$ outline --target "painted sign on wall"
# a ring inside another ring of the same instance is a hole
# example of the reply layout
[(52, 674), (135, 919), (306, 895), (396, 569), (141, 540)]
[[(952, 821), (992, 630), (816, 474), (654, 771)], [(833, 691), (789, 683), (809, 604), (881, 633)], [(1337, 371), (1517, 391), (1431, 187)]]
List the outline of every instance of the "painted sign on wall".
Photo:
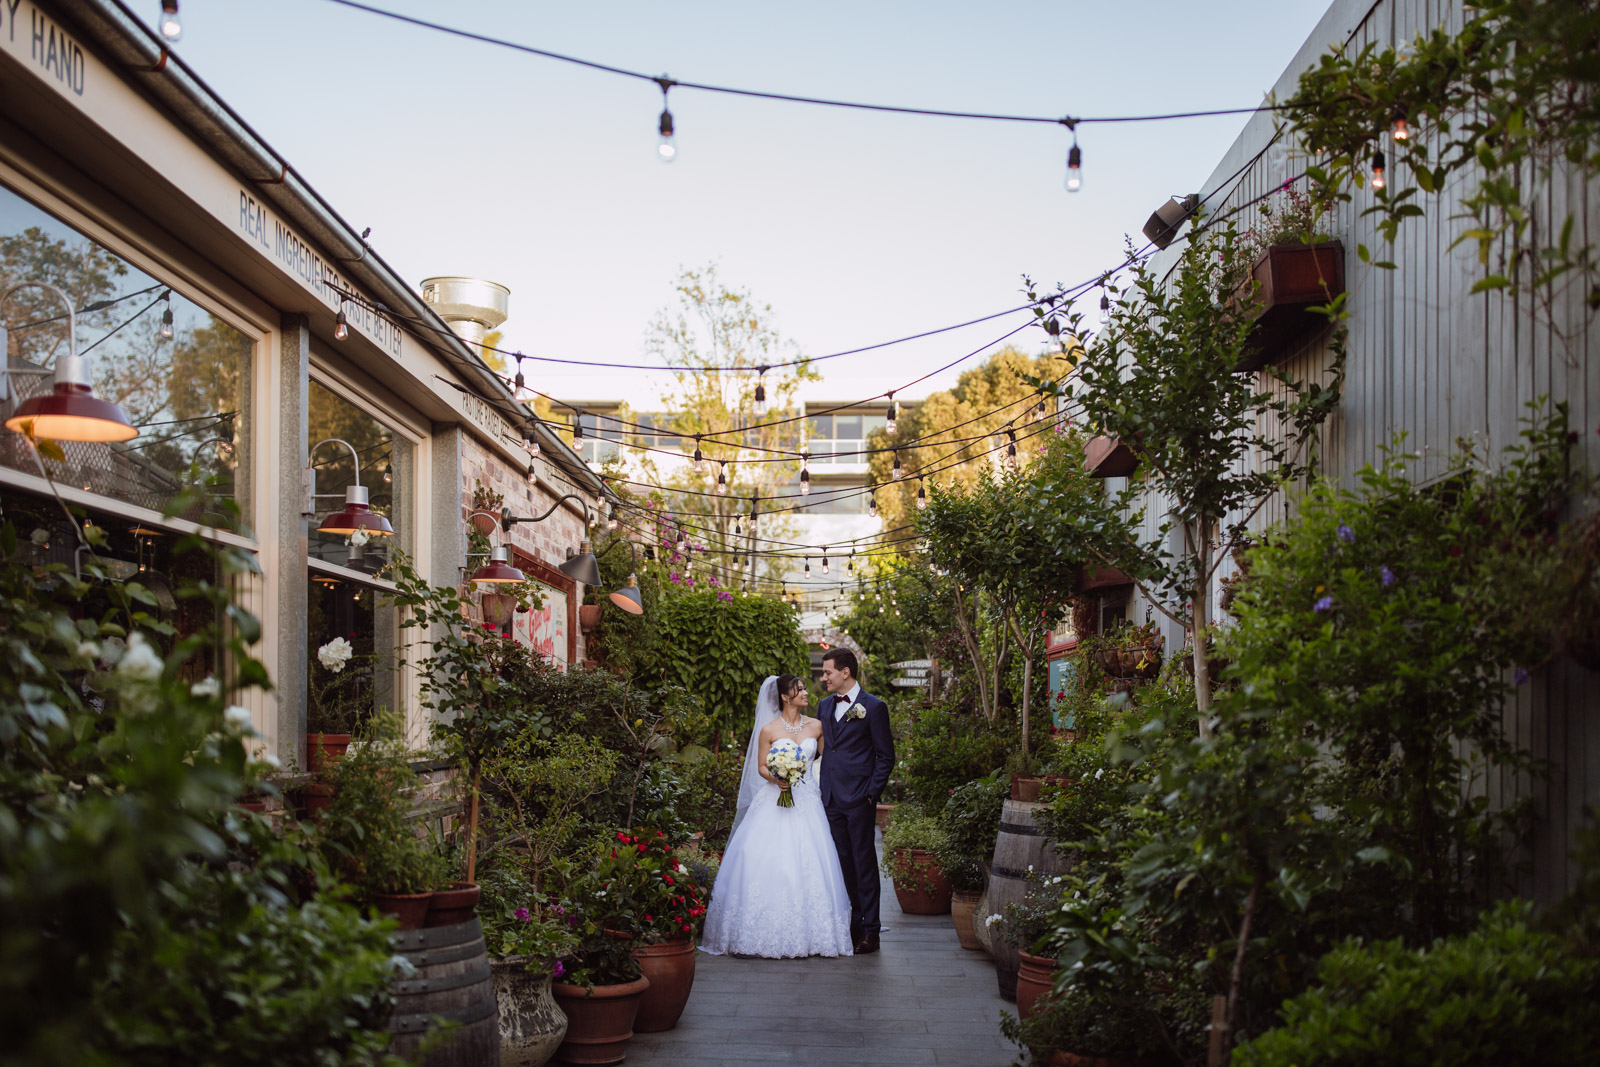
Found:
[(1050, 705), (1053, 725), (1059, 729), (1074, 729), (1074, 716), (1066, 710), (1064, 701), (1058, 696), (1075, 683), (1076, 659), (1065, 655), (1049, 662), (1049, 673)]
[(512, 635), (519, 643), (536, 651), (552, 663), (564, 670), (568, 663), (568, 598), (566, 593), (541, 582), (532, 581), (544, 598), (543, 604), (527, 613), (514, 615)]

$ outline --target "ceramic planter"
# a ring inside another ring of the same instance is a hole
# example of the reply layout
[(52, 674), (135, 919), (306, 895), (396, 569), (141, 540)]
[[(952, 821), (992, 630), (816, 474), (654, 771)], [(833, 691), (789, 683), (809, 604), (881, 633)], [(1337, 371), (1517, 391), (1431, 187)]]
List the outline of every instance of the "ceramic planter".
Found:
[(895, 869), (907, 870), (906, 876), (894, 876), (894, 886), (897, 899), (903, 913), (919, 915), (937, 915), (949, 913), (951, 909), (952, 891), (936, 859), (930, 851), (922, 849), (894, 849)]
[(528, 971), (526, 958), (491, 960), (490, 966), (498, 1008), (500, 1043), (500, 1062), (503, 1067), (540, 1067), (554, 1056), (568, 1029), (568, 1020), (552, 994), (552, 977), (547, 969)]
[[(1253, 266), (1252, 281), (1259, 284), (1247, 315), (1254, 320), (1250, 335), (1251, 351), (1236, 369), (1251, 372), (1270, 364), (1288, 354), (1303, 341), (1330, 324), (1326, 316), (1310, 309), (1324, 305), (1345, 291), (1343, 242), (1333, 240), (1314, 244), (1272, 245)], [(1250, 299), (1242, 289), (1234, 298), (1242, 302)]]
[(314, 773), (329, 769), (344, 757), (353, 739), (353, 735), (346, 733), (307, 733), (306, 738), (306, 747), (309, 769)]
[(627, 984), (588, 987), (555, 983), (551, 987), (556, 1001), (568, 1020), (568, 1029), (558, 1051), (558, 1057), (565, 1063), (583, 1065), (611, 1065), (623, 1062), (627, 1042), (633, 1037), (633, 1027), (641, 998), (649, 985), (649, 979), (642, 977)]
[(962, 949), (976, 951), (983, 951), (983, 947), (979, 940), (974, 927), (974, 913), (981, 896), (981, 891), (964, 892), (956, 891), (952, 893), (951, 913), (953, 924)]
[(658, 1032), (675, 1028), (686, 1006), (694, 980), (697, 954), (694, 938), (685, 938), (654, 944), (639, 944), (632, 953), (649, 985), (641, 999), (634, 1027), (634, 1032)]
[(470, 921), (474, 917), (476, 905), (482, 892), (476, 883), (455, 882), (445, 889), (435, 890), (431, 895), (431, 900), (425, 923), (427, 927), (447, 926)]
[(379, 912), (394, 916), (399, 923), (401, 930), (418, 930), (424, 927), (433, 894), (431, 892), (418, 894), (393, 894), (379, 893), (373, 894), (372, 902)]
[(1016, 988), (1016, 1004), (1019, 1018), (1026, 1019), (1033, 1014), (1038, 999), (1050, 992), (1057, 963), (1056, 959), (1034, 956), (1025, 952), (1019, 952), (1019, 965)]
[(590, 633), (598, 626), (601, 620), (602, 610), (602, 605), (582, 605), (579, 609), (579, 621), (580, 631), (584, 633)]

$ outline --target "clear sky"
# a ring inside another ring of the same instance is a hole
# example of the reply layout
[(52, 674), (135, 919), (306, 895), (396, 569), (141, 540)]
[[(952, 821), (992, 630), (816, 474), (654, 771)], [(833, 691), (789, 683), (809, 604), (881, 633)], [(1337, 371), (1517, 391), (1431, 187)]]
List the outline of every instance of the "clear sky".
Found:
[[(317, 0), (183, 0), (180, 54), (332, 203), (410, 283), (436, 273), (489, 277), (512, 290), (505, 344), (532, 355), (645, 363), (644, 334), (679, 267), (717, 263), (724, 279), (772, 305), (779, 329), (812, 356), (974, 318), (1018, 304), (1020, 275), (1074, 284), (1121, 260), (1122, 244), (1169, 195), (1196, 190), (1244, 124), (1244, 116), (1080, 128), (1085, 187), (1074, 195), (1062, 189), (1069, 134), (1062, 127), (863, 113), (678, 90), (672, 94), (680, 159), (663, 166), (655, 148), (660, 89), (645, 83), (438, 35)], [(714, 84), (940, 109), (1087, 116), (1254, 106), (1281, 73), (1326, 8), (1319, 0), (1039, 2), (566, 2), (372, 0), (377, 6), (610, 64)], [(863, 400), (989, 344), (1018, 319), (828, 363), (811, 396)], [(646, 405), (654, 394), (645, 374), (542, 366), (530, 384), (564, 399), (622, 397)], [(952, 384), (959, 368), (908, 390), (910, 396)]]

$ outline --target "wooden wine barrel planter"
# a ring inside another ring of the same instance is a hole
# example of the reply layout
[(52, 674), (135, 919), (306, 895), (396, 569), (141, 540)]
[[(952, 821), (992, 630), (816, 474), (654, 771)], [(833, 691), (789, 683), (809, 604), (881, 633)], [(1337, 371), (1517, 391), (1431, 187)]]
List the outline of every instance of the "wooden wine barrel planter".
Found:
[(475, 918), (466, 923), (396, 933), (390, 938), (396, 952), (411, 962), (415, 973), (390, 980), (395, 1004), (390, 1024), (392, 1052), (407, 1056), (414, 1054), (435, 1024), (435, 1015), (457, 1024), (445, 1042), (422, 1059), (423, 1067), (500, 1067), (498, 1004), (479, 921)]
[[(1007, 904), (1022, 904), (1025, 896), (1027, 875), (1031, 865), (1036, 874), (1052, 875), (1065, 872), (1069, 866), (1037, 824), (1036, 816), (1044, 803), (1005, 800), (990, 871), (987, 910), (1005, 916)], [(1020, 961), (1018, 947), (1002, 936), (994, 936), (992, 946), (1000, 994), (1007, 1000), (1015, 1001), (1017, 975)]]

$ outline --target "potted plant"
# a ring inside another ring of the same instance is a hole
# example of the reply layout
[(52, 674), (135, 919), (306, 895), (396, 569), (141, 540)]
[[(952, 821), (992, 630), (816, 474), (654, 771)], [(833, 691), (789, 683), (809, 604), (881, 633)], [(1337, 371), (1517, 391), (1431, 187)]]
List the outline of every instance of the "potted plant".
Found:
[(632, 1037), (640, 1001), (649, 985), (627, 939), (618, 937), (607, 924), (616, 917), (610, 883), (592, 875), (573, 886), (575, 901), (568, 909), (576, 941), (562, 981), (552, 983), (552, 992), (569, 1023), (557, 1056), (569, 1064), (610, 1065), (624, 1060), (626, 1044)]
[(317, 648), (313, 667), (306, 718), (306, 748), (309, 771), (322, 772), (344, 756), (363, 720), (369, 718), (372, 709), (371, 656), (357, 656), (351, 643), (345, 637), (336, 637)]
[(883, 870), (891, 876), (900, 908), (908, 914), (935, 915), (950, 913), (952, 890), (942, 871), (935, 852), (943, 843), (943, 830), (937, 817), (924, 814), (919, 805), (905, 804), (898, 810), (894, 821), (884, 835)]
[(973, 916), (985, 884), (985, 870), (992, 851), (1008, 789), (1006, 779), (997, 773), (954, 788), (939, 819), (944, 839), (934, 853), (952, 889), (951, 916), (961, 945), (964, 949), (983, 951), (973, 923)]
[(697, 881), (694, 869), (674, 856), (664, 832), (643, 829), (628, 833), (618, 831), (611, 854), (601, 859), (596, 875), (607, 883), (611, 908), (608, 919), (614, 931), (626, 934), (642, 973), (650, 983), (641, 1001), (633, 1029), (638, 1032), (656, 1032), (674, 1028), (686, 1005), (694, 981), (696, 956), (695, 937), (704, 924), (706, 887)]
[(1057, 962), (1054, 957), (1034, 954), (1054, 933), (1061, 906), (1063, 875), (1042, 876), (1030, 873), (1028, 887), (1023, 902), (1006, 905), (1006, 912), (997, 925), (1001, 936), (1019, 949), (1019, 962), (1016, 995), (1018, 1017), (1025, 1020), (1032, 1014), (1039, 999), (1052, 989)]
[(419, 834), (412, 821), (417, 783), (406, 752), (391, 723), (391, 731), (353, 750), (331, 769), (337, 790), (322, 822), (320, 842), (331, 863), (359, 898), (396, 917), (402, 929), (420, 929), (424, 924), (434, 889), (446, 879), (442, 860)]
[(1086, 654), (1090, 655), (1106, 674), (1116, 679), (1154, 680), (1160, 673), (1164, 640), (1152, 620), (1141, 625), (1126, 625), (1107, 635), (1103, 641), (1087, 642)]
[(499, 1009), (500, 1063), (506, 1067), (538, 1067), (553, 1058), (568, 1029), (568, 1020), (552, 994), (552, 983), (566, 976), (564, 960), (577, 945), (574, 917), (565, 905), (528, 890), (512, 870), (485, 878), (479, 912)]
[(1038, 802), (1043, 786), (1042, 762), (1031, 753), (1016, 749), (1008, 756), (1004, 768), (1008, 776), (1010, 798), (1021, 802)]

